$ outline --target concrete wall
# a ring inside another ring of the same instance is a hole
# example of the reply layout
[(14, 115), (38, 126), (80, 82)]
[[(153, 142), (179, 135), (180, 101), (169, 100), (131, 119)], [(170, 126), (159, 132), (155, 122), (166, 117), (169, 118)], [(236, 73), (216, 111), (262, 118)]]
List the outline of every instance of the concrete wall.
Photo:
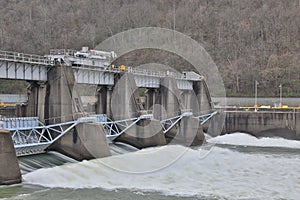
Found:
[[(67, 67), (63, 65), (58, 65), (51, 68), (48, 74), (48, 80), (47, 85), (45, 117), (50, 119), (45, 122), (49, 124), (75, 120), (82, 116), (83, 106), (80, 98), (75, 88), (75, 78), (71, 67)], [(110, 155), (105, 133), (102, 125), (94, 124), (84, 123), (78, 125), (72, 130), (57, 141), (48, 149), (55, 150), (71, 157), (77, 160), (90, 159), (104, 157)]]
[(114, 140), (114, 141), (119, 142), (123, 142), (131, 145), (135, 147), (140, 149), (148, 147), (159, 146), (164, 145), (166, 144), (166, 140), (162, 130), (162, 128), (159, 121), (154, 119), (144, 119), (146, 120), (142, 120), (135, 126), (134, 126)]
[(174, 144), (179, 144), (185, 146), (190, 146), (201, 145), (204, 141), (205, 139), (202, 127), (200, 124), (199, 119), (194, 117), (183, 117), (178, 125), (172, 128), (171, 131), (167, 132), (165, 136), (166, 136), (167, 143)]
[[(56, 121), (46, 121), (48, 124), (55, 123), (67, 121), (72, 121), (75, 117), (80, 117), (80, 114), (83, 110), (83, 108), (80, 97), (77, 94), (76, 90), (74, 90), (75, 78), (73, 73), (72, 68), (62, 65), (58, 65), (51, 68), (48, 73), (48, 77), (46, 97), (45, 106), (45, 118), (47, 119), (52, 118), (56, 118)], [(79, 116), (75, 116), (78, 114)]]
[(153, 106), (155, 102), (156, 97), (158, 93), (158, 90), (153, 88), (148, 88), (145, 92), (146, 100), (145, 104), (145, 108), (146, 110), (150, 110), (153, 109)]
[[(133, 75), (129, 73), (124, 73), (119, 79), (115, 87), (114, 86), (111, 102), (112, 118), (115, 120), (119, 120), (133, 118), (139, 116), (144, 108), (140, 101), (140, 98), (138, 88), (136, 85)], [(125, 133), (114, 140), (115, 141), (124, 142), (132, 145), (138, 148), (143, 148), (153, 146), (163, 145), (167, 143), (166, 142), (163, 134), (162, 129), (158, 120), (154, 120), (144, 119), (129, 129)], [(124, 127), (118, 127), (122, 129)]]
[[(211, 112), (212, 107), (211, 103), (211, 99), (209, 91), (205, 81), (203, 79), (202, 81), (194, 82), (193, 87), (194, 92), (197, 97), (197, 101), (199, 105), (200, 114), (202, 113), (206, 113)], [(193, 107), (194, 105), (193, 109), (197, 109), (197, 106), (196, 108), (194, 104)]]
[(0, 129), (0, 185), (3, 184), (13, 184), (20, 183), (21, 181), (21, 175), (19, 166), (15, 150), (14, 148), (12, 139), (9, 131), (3, 130)]
[[(161, 82), (161, 86), (158, 94), (156, 100), (156, 104), (160, 104), (162, 106), (156, 106), (154, 109), (154, 117), (158, 119), (165, 119), (177, 116), (187, 111), (192, 111), (194, 115), (197, 115), (203, 111), (207, 112), (210, 107), (207, 91), (204, 86), (203, 82), (197, 82), (195, 87), (195, 91), (180, 91), (177, 86), (175, 79), (169, 77), (165, 77)], [(194, 145), (198, 145), (202, 144), (204, 140), (204, 136), (202, 126), (200, 126), (200, 121), (196, 118), (191, 116), (182, 118), (180, 122), (177, 124), (165, 134), (166, 139), (168, 143), (176, 144), (180, 144), (186, 146)]]
[(107, 94), (108, 90), (107, 86), (98, 86), (97, 91), (97, 102), (96, 100), (95, 106), (96, 114), (107, 114)]
[(177, 86), (176, 80), (172, 78), (168, 77), (166, 77), (161, 80), (159, 91), (157, 95), (155, 100), (155, 104), (159, 106), (154, 106), (153, 111), (154, 118), (161, 120), (161, 119), (165, 119), (173, 117), (181, 114), (181, 110), (183, 109), (182, 101), (180, 92)]
[(102, 125), (90, 123), (83, 123), (76, 126), (76, 128), (65, 135), (52, 145), (48, 150), (54, 150), (73, 158), (77, 160), (91, 159), (105, 157), (111, 155), (108, 145), (105, 132)]
[(117, 81), (115, 86), (113, 89), (113, 91), (110, 103), (111, 107), (112, 114), (112, 118), (115, 120), (119, 120), (126, 119), (138, 116), (140, 112), (143, 108), (141, 103), (139, 102), (140, 98), (138, 88), (136, 85), (133, 75), (133, 74), (128, 73), (124, 73)]
[(274, 112), (260, 111), (256, 112), (246, 111), (226, 111), (226, 118), (223, 133), (241, 132), (245, 132), (249, 133), (258, 137), (271, 136), (277, 136), (289, 139), (300, 139), (300, 113), (291, 111), (292, 112)]

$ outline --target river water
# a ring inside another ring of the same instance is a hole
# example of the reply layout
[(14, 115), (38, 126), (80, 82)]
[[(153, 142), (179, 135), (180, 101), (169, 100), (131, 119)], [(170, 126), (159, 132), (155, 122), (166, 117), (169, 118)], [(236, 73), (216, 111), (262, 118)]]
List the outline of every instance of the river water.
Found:
[(43, 199), (48, 200), (63, 199), (67, 200), (92, 199), (149, 199), (153, 200), (170, 199), (259, 199), (300, 199), (300, 141), (294, 141), (277, 138), (264, 138), (260, 139), (241, 133), (237, 133), (208, 139), (208, 144), (201, 147), (189, 148), (173, 145), (146, 149), (134, 152), (129, 152), (105, 158), (88, 161), (78, 162), (58, 154), (50, 153), (33, 157), (19, 159), (23, 175), (23, 183), (17, 185), (0, 187), (0, 198), (15, 200), (24, 200)]

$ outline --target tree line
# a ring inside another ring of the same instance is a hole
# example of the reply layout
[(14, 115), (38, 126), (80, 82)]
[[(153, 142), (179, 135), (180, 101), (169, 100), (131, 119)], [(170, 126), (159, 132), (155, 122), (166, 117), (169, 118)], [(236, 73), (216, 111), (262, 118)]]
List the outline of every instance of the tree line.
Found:
[[(259, 96), (277, 96), (279, 92), (279, 85), (283, 84), (283, 96), (300, 96), (300, 4), (299, 0), (165, 0), (50, 0), (0, 0), (0, 50), (16, 51), (43, 55), (48, 53), (50, 49), (60, 48), (80, 49), (83, 45), (92, 48), (105, 39), (117, 33), (134, 28), (153, 26), (174, 29), (191, 37), (203, 45), (217, 65), (222, 75), (228, 96), (253, 96), (255, 80), (259, 82)], [(150, 51), (141, 51), (126, 56), (119, 61), (128, 63), (132, 65), (150, 61), (155, 58), (157, 62), (162, 62), (185, 69), (190, 67), (186, 62), (179, 59), (174, 55), (164, 56), (168, 53)], [(0, 91), (4, 91), (0, 81)]]

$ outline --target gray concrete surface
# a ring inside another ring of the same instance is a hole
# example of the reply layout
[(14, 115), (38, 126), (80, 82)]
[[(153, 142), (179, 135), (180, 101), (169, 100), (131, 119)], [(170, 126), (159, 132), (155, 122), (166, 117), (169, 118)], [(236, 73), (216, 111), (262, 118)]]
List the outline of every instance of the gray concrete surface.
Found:
[(0, 184), (4, 185), (20, 183), (22, 179), (21, 180), (21, 175), (19, 166), (15, 150), (14, 148), (12, 139), (9, 131), (4, 130), (0, 129)]

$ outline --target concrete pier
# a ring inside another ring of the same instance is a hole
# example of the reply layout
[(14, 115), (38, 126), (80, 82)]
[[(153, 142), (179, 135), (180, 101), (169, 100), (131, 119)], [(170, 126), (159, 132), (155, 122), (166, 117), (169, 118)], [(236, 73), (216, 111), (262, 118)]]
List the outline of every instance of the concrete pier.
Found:
[[(48, 72), (48, 76), (46, 110), (45, 114), (49, 119), (48, 123), (50, 124), (75, 120), (82, 116), (83, 106), (81, 100), (74, 87), (75, 83), (75, 77), (72, 68), (61, 65), (57, 65)], [(81, 123), (72, 130), (57, 141), (48, 149), (55, 150), (71, 157), (77, 160), (89, 159), (105, 157), (110, 155), (110, 153), (106, 139), (106, 135), (102, 125), (87, 123)]]
[(107, 141), (105, 132), (102, 125), (91, 123), (83, 123), (78, 125), (77, 125), (73, 131), (65, 135), (52, 145), (49, 149), (54, 150), (80, 161), (85, 159), (89, 160), (90, 159), (106, 157), (111, 155)]
[[(170, 118), (181, 114), (184, 112), (191, 112), (191, 111), (195, 114), (200, 114), (200, 106), (198, 102), (198, 96), (192, 91), (186, 91), (180, 92), (180, 91), (175, 83), (175, 79), (169, 77), (165, 77), (162, 81), (160, 89), (159, 94), (156, 99), (156, 104), (162, 105), (154, 107), (154, 117), (162, 119)], [(180, 144), (185, 146), (198, 145), (202, 144), (204, 140), (204, 136), (202, 126), (200, 126), (200, 120), (192, 116), (184, 116), (180, 122), (168, 131), (165, 135), (167, 143)], [(196, 92), (201, 98), (207, 97), (205, 93), (205, 96), (200, 93), (205, 91), (203, 89)], [(203, 104), (208, 102), (208, 100), (202, 100)], [(210, 106), (204, 105), (202, 107), (208, 108)]]
[(46, 91), (46, 87), (45, 83), (35, 81), (30, 83), (30, 87), (26, 90), (28, 90), (28, 99), (26, 111), (26, 115), (29, 117), (34, 116), (40, 116), (40, 121), (44, 122), (45, 110), (45, 103)]
[(117, 142), (123, 142), (131, 145), (135, 147), (140, 149), (148, 147), (158, 146), (165, 145), (167, 144), (166, 139), (164, 135), (159, 121), (154, 119), (145, 119), (140, 121), (137, 125), (131, 128), (125, 133), (121, 135), (117, 138), (114, 140)]
[(166, 137), (167, 143), (174, 144), (179, 144), (185, 146), (192, 146), (201, 145), (205, 140), (205, 139), (202, 127), (200, 124), (199, 119), (194, 117), (184, 117), (178, 125), (171, 129), (172, 130), (167, 133), (166, 132)]
[(145, 91), (146, 100), (146, 104), (145, 109), (148, 110), (152, 109), (153, 106), (155, 102), (156, 97), (158, 92), (157, 89), (150, 88)]
[(22, 179), (21, 180), (21, 175), (19, 166), (15, 150), (14, 148), (12, 139), (9, 131), (4, 130), (0, 129), (0, 185), (7, 184), (13, 184), (20, 183)]
[(160, 84), (159, 92), (154, 103), (159, 106), (155, 106), (153, 111), (154, 117), (154, 118), (159, 119), (165, 119), (173, 117), (181, 114), (181, 110), (183, 109), (180, 92), (178, 88), (174, 78), (166, 77), (164, 78), (163, 78)]
[[(141, 111), (143, 110), (143, 106), (139, 100), (140, 98), (138, 90), (132, 74), (126, 73), (121, 76), (116, 85), (113, 93), (111, 103), (112, 115), (114, 120), (119, 120), (137, 117), (137, 116), (141, 115)], [(143, 148), (151, 146), (157, 146), (167, 144), (159, 121), (152, 119), (142, 119), (140, 122), (129, 129), (122, 135), (115, 139), (115, 141), (125, 142), (134, 146), (138, 148)]]
[[(197, 97), (197, 101), (199, 106), (199, 111), (202, 113), (206, 113), (211, 111), (212, 108), (211, 101), (212, 103), (210, 95), (206, 82), (203, 79), (202, 81), (194, 82), (193, 87), (194, 92)], [(197, 109), (197, 105), (192, 104), (193, 108), (193, 109)]]
[(97, 114), (107, 114), (107, 90), (108, 90), (107, 86), (98, 86), (97, 89), (97, 99), (95, 107), (96, 113)]
[[(45, 123), (56, 123), (68, 121), (73, 121), (74, 117), (80, 117), (80, 114), (83, 110), (83, 108), (80, 97), (77, 94), (76, 90), (74, 89), (75, 79), (74, 74), (72, 68), (62, 65), (58, 65), (50, 69), (48, 73), (48, 77), (46, 97), (45, 108), (45, 119), (51, 119)], [(79, 116), (75, 116), (78, 112)]]
[(113, 90), (112, 96), (107, 99), (111, 101), (106, 102), (111, 105), (112, 117), (115, 120), (119, 120), (131, 118), (138, 116), (143, 108), (139, 101), (140, 98), (138, 88), (136, 85), (133, 75), (133, 74), (128, 73), (124, 73), (119, 79)]

